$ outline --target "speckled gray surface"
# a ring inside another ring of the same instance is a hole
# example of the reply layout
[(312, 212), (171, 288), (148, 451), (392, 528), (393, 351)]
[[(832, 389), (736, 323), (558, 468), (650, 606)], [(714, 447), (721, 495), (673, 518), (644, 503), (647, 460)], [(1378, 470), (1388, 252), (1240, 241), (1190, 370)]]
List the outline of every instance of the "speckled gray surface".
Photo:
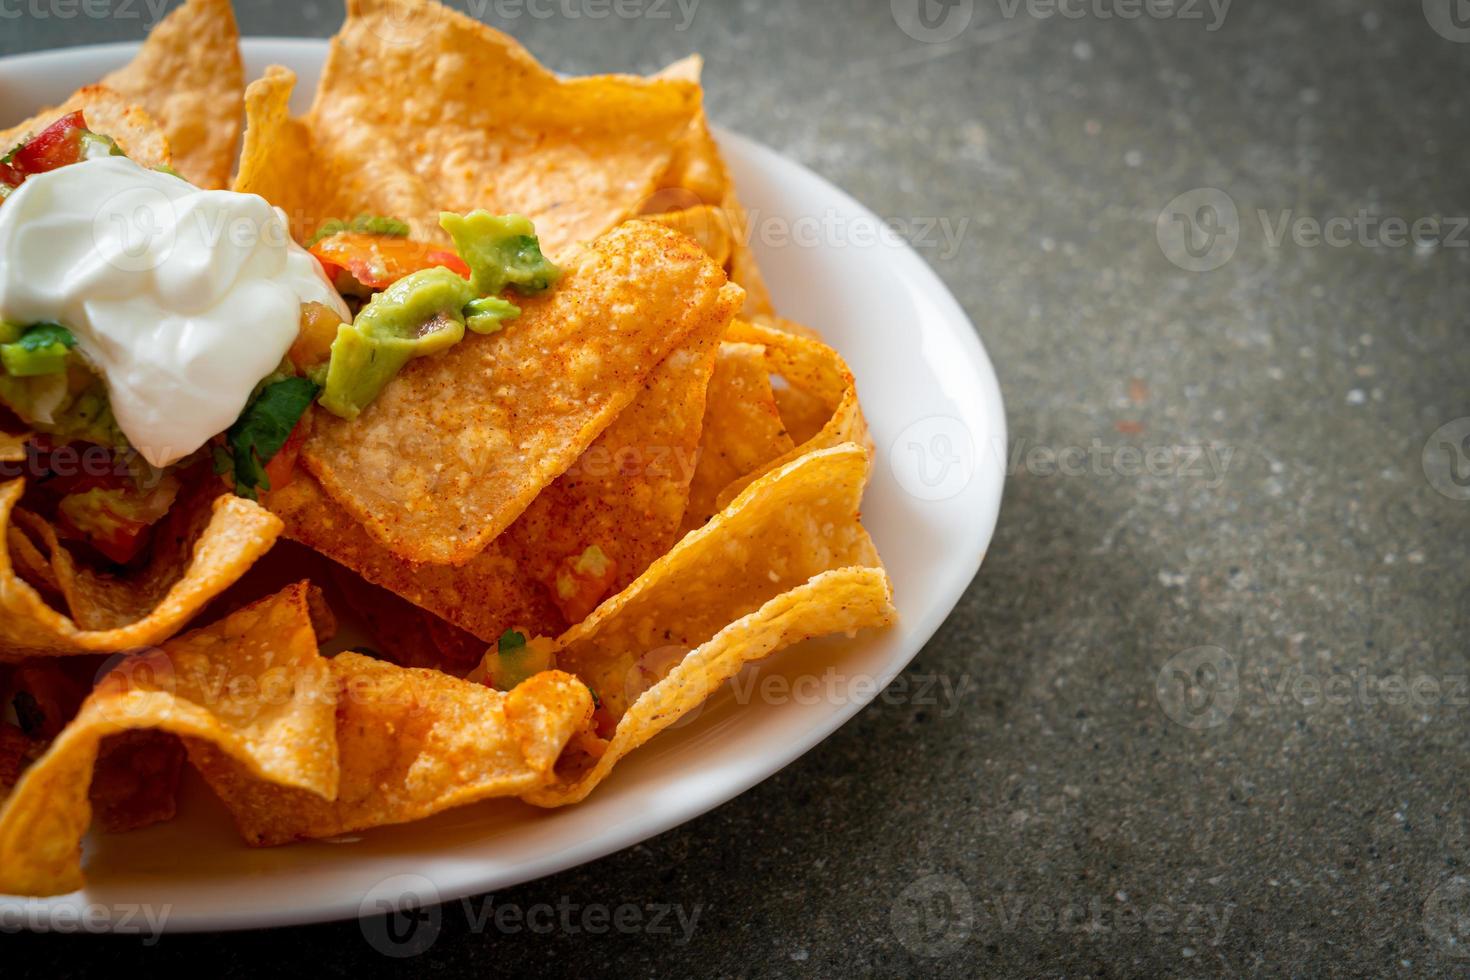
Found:
[[(382, 957), (357, 923), (225, 938), (6, 937), (3, 974), (64, 977), (131, 964), (157, 969), (194, 960), (222, 978), (296, 971), (343, 977), (403, 966), (419, 975), (823, 975), (1458, 974), (1470, 969), (1469, 711), (1470, 509), (1468, 429), (1435, 430), (1470, 416), (1470, 133), (1470, 5), (1461, 0), (1180, 1), (1063, 0), (1064, 17), (1046, 0), (951, 0), (914, 19), (915, 1), (631, 5), (671, 16), (600, 20), (530, 14), (598, 5), (480, 2), (476, 7), (562, 70), (652, 69), (696, 49), (706, 54), (712, 117), (806, 163), (888, 217), (968, 223), (959, 247), (922, 249), (977, 322), (1004, 384), (1014, 448), (1001, 527), (981, 576), (908, 674), (966, 684), (955, 700), (879, 702), (781, 775), (690, 825), (598, 863), (493, 897), (495, 906), (568, 908), (548, 933), (474, 927), (484, 900), (445, 907), (436, 940), (407, 964)], [(141, 35), (149, 16), (60, 19), (65, 0), (0, 3), (0, 54)], [(239, 2), (245, 33), (327, 36), (341, 15), (335, 3)], [(630, 904), (681, 910), (693, 928), (592, 935), (581, 910)], [(1389, 219), (1424, 220), (1413, 245)], [(1197, 221), (1188, 251), (1175, 212)]]

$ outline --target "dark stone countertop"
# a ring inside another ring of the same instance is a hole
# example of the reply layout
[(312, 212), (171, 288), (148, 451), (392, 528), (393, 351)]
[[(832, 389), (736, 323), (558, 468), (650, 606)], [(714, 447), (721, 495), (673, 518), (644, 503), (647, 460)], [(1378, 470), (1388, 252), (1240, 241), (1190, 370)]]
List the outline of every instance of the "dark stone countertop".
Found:
[[(1470, 387), (1470, 26), (1467, 0), (1238, 0), (1222, 12), (1219, 0), (1061, 0), (1072, 16), (1043, 17), (1055, 0), (955, 0), (931, 6), (938, 43), (915, 40), (898, 22), (919, 0), (773, 3), (687, 0), (666, 18), (574, 20), (529, 11), (596, 9), (597, 0), (478, 2), (477, 7), (560, 70), (651, 70), (696, 49), (706, 54), (711, 117), (809, 165), (887, 217), (966, 224), (960, 245), (919, 244), (978, 324), (1004, 385), (1014, 446), (1001, 525), (983, 572), (909, 673), (963, 692), (936, 704), (878, 703), (779, 776), (695, 822), (595, 864), (493, 896), (496, 904), (667, 905), (699, 912), (693, 935), (474, 932), (463, 907), (447, 906), (437, 943), (406, 964), (379, 957), (356, 923), (219, 938), (170, 935), (149, 949), (135, 939), (25, 936), (4, 939), (4, 975), (72, 976), (128, 961), (146, 969), (196, 963), (225, 978), (295, 971), (342, 977), (401, 967), (420, 975), (859, 975), (1456, 974), (1470, 966), (1470, 809), (1466, 802), (1470, 529)], [(68, 0), (9, 0), (0, 11), (0, 54), (141, 36), (151, 15), (57, 18)], [(341, 15), (335, 2), (239, 2), (244, 33), (328, 36)], [(1189, 251), (1174, 214), (1198, 221)], [(1418, 246), (1401, 231), (1420, 219)]]

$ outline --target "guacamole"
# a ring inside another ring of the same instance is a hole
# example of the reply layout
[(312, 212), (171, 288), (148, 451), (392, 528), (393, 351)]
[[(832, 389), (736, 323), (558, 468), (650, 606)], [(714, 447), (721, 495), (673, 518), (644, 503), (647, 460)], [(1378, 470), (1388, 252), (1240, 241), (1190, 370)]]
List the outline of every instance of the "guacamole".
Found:
[(470, 274), (469, 280), (445, 267), (432, 267), (405, 276), (375, 295), (349, 324), (342, 324), (332, 345), (330, 360), (313, 378), (324, 387), (319, 402), (326, 410), (348, 421), (356, 418), (411, 359), (441, 352), (462, 341), (467, 329), (480, 334), (493, 334), (520, 315), (520, 308), (497, 295), (511, 286), (525, 296), (547, 290), (559, 278), (560, 270), (543, 255), (531, 221), (521, 216), (495, 216), (481, 210), (464, 215), (442, 213), (441, 224), (450, 234)]

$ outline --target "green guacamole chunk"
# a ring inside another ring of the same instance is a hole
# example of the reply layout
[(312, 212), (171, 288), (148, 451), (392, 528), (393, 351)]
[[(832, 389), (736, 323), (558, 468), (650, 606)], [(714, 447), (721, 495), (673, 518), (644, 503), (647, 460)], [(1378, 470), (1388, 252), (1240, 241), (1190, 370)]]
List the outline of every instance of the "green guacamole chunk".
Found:
[(464, 337), (465, 325), (462, 309), (475, 297), (471, 284), (452, 271), (438, 266), (408, 275), (372, 298), (351, 323), (342, 325), (331, 348), (320, 404), (335, 415), (348, 420), (355, 419), (411, 359), (444, 351)]
[(531, 221), (521, 216), (495, 216), (483, 210), (464, 215), (442, 213), (440, 222), (453, 238), (460, 256), (472, 271), (470, 280), (440, 266), (409, 274), (373, 297), (351, 323), (339, 327), (328, 364), (313, 377), (324, 388), (319, 402), (326, 410), (348, 421), (356, 418), (410, 360), (442, 352), (463, 340), (467, 329), (478, 334), (494, 334), (521, 314), (519, 306), (497, 295), (511, 287), (524, 296), (548, 290), (559, 278), (560, 270), (542, 254)]
[[(55, 323), (42, 323), (27, 328), (16, 338), (0, 344), (0, 362), (8, 375), (18, 378), (34, 377), (61, 373), (67, 369), (69, 351), (76, 345), (75, 337), (65, 328)], [(15, 328), (8, 328), (7, 333), (13, 333)]]
[(543, 255), (531, 221), (520, 215), (496, 216), (481, 209), (465, 215), (441, 212), (440, 224), (452, 237), (460, 256), (470, 268), (477, 296), (495, 296), (511, 285), (525, 296), (541, 292), (554, 285), (560, 274), (559, 269)]

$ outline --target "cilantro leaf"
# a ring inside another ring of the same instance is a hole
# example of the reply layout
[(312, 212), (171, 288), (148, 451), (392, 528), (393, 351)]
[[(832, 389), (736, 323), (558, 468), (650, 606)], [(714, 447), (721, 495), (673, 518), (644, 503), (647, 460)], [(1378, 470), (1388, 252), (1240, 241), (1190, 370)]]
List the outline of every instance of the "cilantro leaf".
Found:
[(46, 350), (56, 345), (69, 349), (76, 346), (77, 340), (69, 330), (57, 323), (39, 323), (28, 328), (16, 343), (21, 349), (32, 353)]
[(318, 385), (306, 378), (288, 378), (269, 385), (262, 390), (226, 434), (233, 465), (236, 495), (257, 501), (259, 489), (271, 489), (265, 468), (285, 444), (297, 424), (320, 390)]
[(497, 653), (504, 654), (516, 651), (526, 646), (526, 637), (521, 633), (514, 630), (507, 630), (499, 639), (497, 647)]

